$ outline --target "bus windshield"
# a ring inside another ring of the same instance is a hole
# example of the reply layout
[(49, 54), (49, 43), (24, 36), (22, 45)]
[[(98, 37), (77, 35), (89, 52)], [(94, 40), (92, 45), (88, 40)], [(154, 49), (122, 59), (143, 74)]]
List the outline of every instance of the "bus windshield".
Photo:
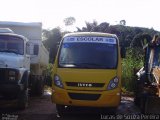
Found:
[(67, 37), (69, 38), (64, 38), (63, 42), (61, 46), (59, 58), (59, 67), (72, 68), (78, 68), (103, 69), (116, 69), (117, 65), (118, 54), (117, 51), (117, 43), (115, 38), (99, 37)]

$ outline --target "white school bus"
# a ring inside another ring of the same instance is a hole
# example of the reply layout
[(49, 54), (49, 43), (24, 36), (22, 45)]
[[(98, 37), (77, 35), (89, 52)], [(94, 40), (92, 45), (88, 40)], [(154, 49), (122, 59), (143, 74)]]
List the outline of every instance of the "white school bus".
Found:
[(56, 104), (57, 110), (60, 115), (62, 115), (65, 109), (65, 106), (77, 106), (100, 107), (107, 107), (116, 108), (119, 106), (121, 98), (121, 56), (120, 52), (121, 50), (119, 45), (119, 41), (116, 35), (112, 34), (105, 33), (91, 32), (82, 32), (78, 33), (74, 33), (66, 34), (63, 38), (60, 45), (54, 64), (53, 72), (52, 93), (52, 97), (51, 95), (52, 102)]

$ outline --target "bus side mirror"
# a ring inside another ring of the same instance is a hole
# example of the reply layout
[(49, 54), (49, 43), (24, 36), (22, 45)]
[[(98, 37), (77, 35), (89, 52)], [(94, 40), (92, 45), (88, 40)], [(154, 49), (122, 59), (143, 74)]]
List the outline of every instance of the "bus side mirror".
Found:
[(121, 54), (121, 58), (125, 58), (126, 56), (126, 51), (125, 47), (121, 47), (120, 54)]

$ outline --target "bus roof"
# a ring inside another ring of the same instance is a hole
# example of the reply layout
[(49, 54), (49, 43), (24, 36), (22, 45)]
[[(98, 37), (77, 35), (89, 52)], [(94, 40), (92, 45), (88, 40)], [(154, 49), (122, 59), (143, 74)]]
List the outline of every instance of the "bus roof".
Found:
[(64, 37), (71, 36), (96, 36), (105, 37), (103, 36), (109, 37), (113, 37), (117, 38), (118, 37), (114, 34), (107, 33), (95, 32), (75, 32), (73, 33), (69, 33), (64, 36)]

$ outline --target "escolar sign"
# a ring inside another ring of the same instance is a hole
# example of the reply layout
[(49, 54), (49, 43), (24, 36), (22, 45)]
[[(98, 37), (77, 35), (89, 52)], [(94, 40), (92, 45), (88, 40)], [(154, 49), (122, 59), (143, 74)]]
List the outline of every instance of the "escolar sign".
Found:
[(117, 43), (115, 38), (101, 37), (65, 37), (63, 42), (65, 43), (68, 42), (66, 43), (71, 42), (91, 42), (102, 43), (115, 44)]

